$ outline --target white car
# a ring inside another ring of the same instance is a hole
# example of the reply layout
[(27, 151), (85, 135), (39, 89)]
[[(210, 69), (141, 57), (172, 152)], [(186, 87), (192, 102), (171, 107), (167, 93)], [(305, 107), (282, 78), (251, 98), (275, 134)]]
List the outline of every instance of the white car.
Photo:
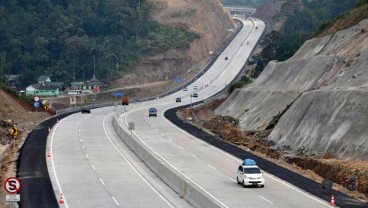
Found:
[(264, 178), (263, 173), (260, 168), (256, 165), (243, 165), (243, 164), (238, 167), (237, 176), (237, 182), (238, 184), (242, 184), (243, 186), (244, 187), (252, 185), (261, 186), (259, 187), (264, 187), (265, 183), (265, 179)]

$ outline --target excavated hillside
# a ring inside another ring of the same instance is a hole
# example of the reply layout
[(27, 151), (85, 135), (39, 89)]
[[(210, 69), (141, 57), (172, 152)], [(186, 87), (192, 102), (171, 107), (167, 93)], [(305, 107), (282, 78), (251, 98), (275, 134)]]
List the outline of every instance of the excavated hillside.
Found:
[(168, 80), (187, 73), (189, 69), (193, 67), (210, 56), (209, 51), (215, 51), (226, 37), (230, 35), (229, 29), (234, 29), (235, 25), (230, 15), (223, 7), (219, 0), (165, 0), (148, 0), (152, 7), (154, 19), (164, 24), (181, 27), (197, 35), (199, 38), (194, 40), (187, 49), (172, 49), (164, 53), (149, 57), (136, 66), (131, 73), (126, 74), (114, 83), (115, 87), (120, 87), (128, 85), (135, 85), (144, 83)]
[(267, 139), (276, 147), (293, 154), (302, 152), (307, 155), (314, 155), (334, 157), (344, 159), (355, 159), (368, 160), (368, 134), (366, 129), (368, 117), (368, 108), (366, 104), (368, 100), (368, 20), (363, 20), (357, 25), (350, 28), (325, 37), (312, 39), (306, 42), (293, 57), (283, 63), (270, 62), (260, 76), (250, 85), (244, 88), (237, 90), (215, 110), (216, 114), (232, 117), (239, 120), (239, 126), (247, 131), (268, 129), (271, 122), (278, 121), (276, 125)]

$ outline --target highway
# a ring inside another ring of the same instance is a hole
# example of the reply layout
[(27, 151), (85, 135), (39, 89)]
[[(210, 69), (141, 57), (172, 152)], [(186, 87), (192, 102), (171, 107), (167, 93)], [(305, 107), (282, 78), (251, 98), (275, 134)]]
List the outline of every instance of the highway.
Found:
[[(265, 27), (261, 20), (243, 20), (244, 27), (219, 57), (208, 71), (187, 87), (187, 91), (180, 91), (159, 99), (130, 105), (126, 107), (121, 106), (93, 109), (91, 114), (74, 114), (63, 119), (55, 125), (49, 135), (47, 143), (47, 150), (53, 155), (47, 158), (48, 169), (55, 194), (58, 200), (62, 192), (65, 200), (63, 207), (192, 207), (189, 203), (171, 189), (154, 173), (126, 145), (115, 131), (113, 124), (114, 115), (118, 119), (118, 123), (127, 130), (128, 122), (134, 122), (135, 130), (128, 132), (166, 166), (173, 170), (189, 184), (199, 190), (211, 200), (220, 207), (255, 207), (259, 208), (278, 207), (330, 207), (328, 203), (266, 172), (266, 183), (265, 188), (243, 188), (236, 183), (236, 170), (242, 160), (206, 143), (178, 128), (163, 116), (166, 110), (179, 106), (198, 102), (214, 95), (227, 86), (239, 73), (245, 61), (255, 46)], [(158, 117), (148, 117), (148, 110), (151, 106), (158, 109)], [(174, 102), (179, 97), (183, 99), (181, 103)], [(192, 93), (198, 93), (198, 98), (191, 97)]]

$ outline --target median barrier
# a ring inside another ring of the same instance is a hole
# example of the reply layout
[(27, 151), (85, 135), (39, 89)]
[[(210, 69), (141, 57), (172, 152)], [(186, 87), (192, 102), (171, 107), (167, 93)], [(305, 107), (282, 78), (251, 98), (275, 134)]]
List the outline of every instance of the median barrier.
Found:
[(177, 193), (188, 202), (195, 207), (208, 208), (224, 207), (223, 206), (192, 181), (186, 177), (168, 163), (162, 158), (153, 151), (148, 148), (144, 143), (128, 130), (126, 126), (119, 121), (119, 116), (125, 111), (121, 110), (118, 110), (113, 119), (113, 125), (115, 130), (119, 136), (124, 142), (160, 179)]

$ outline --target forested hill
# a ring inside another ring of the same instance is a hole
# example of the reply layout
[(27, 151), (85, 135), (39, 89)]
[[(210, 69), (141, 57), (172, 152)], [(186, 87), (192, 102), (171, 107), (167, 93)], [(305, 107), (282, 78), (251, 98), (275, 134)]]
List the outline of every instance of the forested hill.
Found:
[(91, 78), (95, 70), (97, 76), (105, 80), (109, 80), (120, 72), (125, 70), (136, 63), (145, 56), (165, 51), (171, 48), (181, 48), (186, 47), (198, 36), (188, 32), (183, 28), (165, 26), (151, 19), (149, 6), (145, 0), (90, 0), (86, 1), (80, 0), (8, 0), (0, 2), (0, 74), (20, 74), (23, 86), (35, 82), (36, 78), (43, 73), (52, 76), (54, 81), (70, 82), (76, 80), (83, 80)]

